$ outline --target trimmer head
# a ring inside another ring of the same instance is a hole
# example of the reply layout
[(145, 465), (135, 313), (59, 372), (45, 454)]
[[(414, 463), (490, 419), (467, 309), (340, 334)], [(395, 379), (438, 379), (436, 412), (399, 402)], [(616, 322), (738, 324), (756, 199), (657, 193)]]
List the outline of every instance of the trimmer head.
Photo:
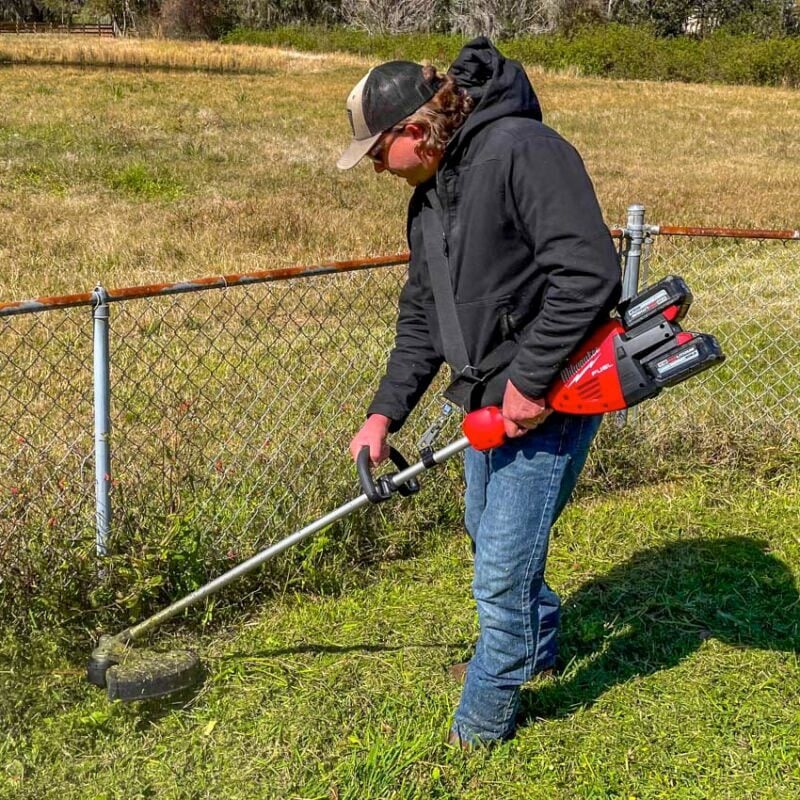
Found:
[(163, 652), (135, 649), (112, 637), (102, 637), (98, 646), (92, 653), (87, 664), (87, 677), (90, 683), (106, 689), (110, 700), (138, 701), (164, 697), (191, 689), (200, 683), (203, 677), (203, 669), (199, 658), (193, 651), (183, 650)]

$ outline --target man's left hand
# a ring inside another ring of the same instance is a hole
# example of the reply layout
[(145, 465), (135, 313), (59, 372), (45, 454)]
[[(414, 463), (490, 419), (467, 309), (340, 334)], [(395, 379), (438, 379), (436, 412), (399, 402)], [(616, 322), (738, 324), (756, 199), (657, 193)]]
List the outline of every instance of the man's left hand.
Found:
[(551, 410), (546, 408), (544, 398), (530, 398), (520, 392), (510, 380), (506, 384), (502, 408), (506, 436), (510, 438), (516, 438), (524, 435), (530, 430), (542, 423), (550, 415)]

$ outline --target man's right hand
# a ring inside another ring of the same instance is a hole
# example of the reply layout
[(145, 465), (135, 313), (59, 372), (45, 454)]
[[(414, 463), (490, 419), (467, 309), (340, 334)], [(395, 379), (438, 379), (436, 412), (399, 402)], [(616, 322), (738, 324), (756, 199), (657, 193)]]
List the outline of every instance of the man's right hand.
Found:
[(355, 461), (363, 446), (369, 446), (372, 465), (377, 466), (389, 457), (389, 449), (387, 440), (391, 419), (381, 414), (371, 414), (350, 443), (350, 453)]

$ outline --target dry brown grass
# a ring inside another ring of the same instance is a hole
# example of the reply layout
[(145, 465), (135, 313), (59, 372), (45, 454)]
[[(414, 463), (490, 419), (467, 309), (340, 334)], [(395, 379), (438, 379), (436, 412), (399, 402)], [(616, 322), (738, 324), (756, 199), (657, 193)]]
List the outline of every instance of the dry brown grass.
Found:
[(533, 75), (542, 93), (547, 121), (570, 138), (583, 152), (605, 208), (619, 218), (626, 203), (637, 198), (647, 206), (650, 221), (663, 224), (795, 228), (800, 224), (800, 171), (796, 166), (800, 157), (800, 92), (789, 90), (746, 87), (581, 79)]
[(289, 69), (300, 72), (325, 70), (334, 66), (351, 65), (359, 62), (359, 58), (343, 54), (313, 54), (284, 49), (255, 48), (243, 45), (227, 45), (211, 42), (183, 42), (155, 39), (107, 39), (58, 35), (30, 35), (17, 37), (4, 36), (0, 41), (0, 63), (75, 65), (139, 68), (194, 69), (227, 72), (269, 72), (275, 69)]
[[(405, 250), (403, 221), (408, 188), (363, 166), (342, 175), (335, 169), (335, 158), (349, 136), (341, 101), (368, 64), (351, 56), (310, 56), (260, 48), (150, 41), (93, 41), (39, 37), (0, 40), (0, 59), (70, 61), (191, 67), (183, 70), (85, 69), (61, 66), (10, 66), (0, 70), (0, 229), (14, 234), (0, 238), (0, 300), (89, 289), (97, 282), (118, 286)], [(663, 224), (797, 227), (800, 222), (800, 141), (800, 94), (787, 90), (614, 81), (530, 71), (550, 123), (578, 145), (592, 174), (609, 224), (622, 223), (628, 203), (645, 202), (649, 221)]]

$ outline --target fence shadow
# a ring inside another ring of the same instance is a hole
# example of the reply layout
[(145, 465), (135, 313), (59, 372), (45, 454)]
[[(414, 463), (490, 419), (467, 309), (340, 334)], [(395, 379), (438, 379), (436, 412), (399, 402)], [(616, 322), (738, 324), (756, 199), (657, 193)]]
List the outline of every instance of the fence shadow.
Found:
[(537, 718), (564, 718), (578, 708), (592, 705), (606, 690), (618, 684), (674, 666), (697, 650), (705, 639), (714, 638), (736, 646), (785, 651), (800, 651), (799, 610), (800, 597), (792, 574), (787, 565), (770, 553), (768, 542), (743, 536), (731, 536), (719, 539), (677, 542), (663, 547), (641, 551), (619, 566), (581, 586), (564, 605), (561, 648), (564, 661), (584, 662), (576, 671), (568, 670), (562, 679), (533, 685), (522, 692), (521, 724), (531, 723)]

